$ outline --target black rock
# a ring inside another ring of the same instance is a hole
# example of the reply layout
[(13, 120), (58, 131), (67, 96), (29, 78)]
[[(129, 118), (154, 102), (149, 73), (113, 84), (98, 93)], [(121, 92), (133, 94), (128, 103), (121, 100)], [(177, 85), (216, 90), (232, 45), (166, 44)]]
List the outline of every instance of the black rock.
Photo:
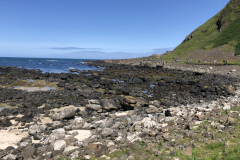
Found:
[(165, 116), (167, 117), (171, 117), (172, 116), (170, 111), (168, 110), (165, 111)]

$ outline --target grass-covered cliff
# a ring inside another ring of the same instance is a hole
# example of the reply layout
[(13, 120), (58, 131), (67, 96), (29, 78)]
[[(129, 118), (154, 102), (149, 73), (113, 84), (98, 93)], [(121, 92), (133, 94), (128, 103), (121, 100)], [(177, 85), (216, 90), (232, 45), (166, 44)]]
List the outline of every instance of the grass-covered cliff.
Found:
[(218, 13), (186, 37), (181, 44), (176, 47), (173, 52), (163, 57), (166, 59), (176, 58), (188, 60), (212, 59), (240, 59), (238, 55), (240, 55), (240, 0), (230, 0), (230, 2)]

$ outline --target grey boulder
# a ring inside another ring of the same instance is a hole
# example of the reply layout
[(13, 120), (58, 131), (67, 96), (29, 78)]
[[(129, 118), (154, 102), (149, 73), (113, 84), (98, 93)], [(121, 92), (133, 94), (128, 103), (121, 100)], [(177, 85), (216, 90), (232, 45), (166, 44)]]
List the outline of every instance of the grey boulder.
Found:
[(113, 99), (102, 99), (100, 102), (104, 110), (105, 109), (107, 111), (117, 110), (118, 109), (118, 105), (116, 103)]
[(76, 111), (74, 107), (68, 107), (70, 108), (65, 108), (64, 110), (59, 113), (55, 114), (53, 117), (54, 120), (69, 119), (74, 117), (76, 115)]

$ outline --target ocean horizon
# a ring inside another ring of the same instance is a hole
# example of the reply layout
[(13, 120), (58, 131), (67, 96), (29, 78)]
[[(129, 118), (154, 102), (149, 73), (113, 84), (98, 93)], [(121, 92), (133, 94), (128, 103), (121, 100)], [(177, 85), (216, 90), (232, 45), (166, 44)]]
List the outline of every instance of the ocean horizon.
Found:
[(90, 66), (86, 63), (83, 61), (92, 60), (90, 61), (97, 60), (99, 59), (80, 59), (60, 58), (36, 58), (16, 57), (0, 57), (0, 66), (9, 66), (22, 68), (31, 69), (38, 69), (42, 71), (43, 73), (47, 72), (54, 73), (65, 73), (69, 72), (70, 69), (85, 70), (99, 70), (99, 68), (91, 66)]

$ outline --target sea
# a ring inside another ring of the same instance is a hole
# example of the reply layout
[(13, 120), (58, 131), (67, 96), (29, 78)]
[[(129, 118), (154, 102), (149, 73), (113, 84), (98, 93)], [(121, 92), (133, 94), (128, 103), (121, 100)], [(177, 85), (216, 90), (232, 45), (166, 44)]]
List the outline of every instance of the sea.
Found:
[(88, 59), (68, 59), (48, 58), (27, 58), (7, 57), (0, 57), (0, 66), (10, 66), (23, 68), (30, 69), (38, 69), (42, 71), (44, 73), (48, 72), (53, 73), (64, 73), (71, 72), (68, 70), (72, 69), (83, 70), (99, 70), (103, 69), (100, 67), (96, 67), (90, 66), (86, 63), (84, 61), (90, 60)]

